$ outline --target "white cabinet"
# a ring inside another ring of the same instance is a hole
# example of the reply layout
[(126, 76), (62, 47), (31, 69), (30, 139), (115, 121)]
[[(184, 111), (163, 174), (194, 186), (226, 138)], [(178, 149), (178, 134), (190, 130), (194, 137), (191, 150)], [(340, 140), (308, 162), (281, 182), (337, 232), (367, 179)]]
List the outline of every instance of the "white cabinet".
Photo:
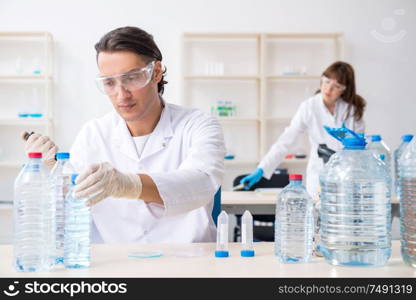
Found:
[[(234, 156), (234, 160), (226, 160), (227, 172), (223, 185), (224, 189), (230, 189), (234, 177), (242, 173), (250, 172), (258, 163), (288, 124), (302, 101), (313, 95), (319, 87), (320, 76), (327, 66), (343, 57), (343, 41), (342, 34), (336, 33), (319, 34), (309, 33), (286, 34), (282, 33), (235, 34), (229, 33), (186, 33), (183, 37), (183, 102), (185, 106), (196, 107), (210, 114), (218, 103), (231, 102), (231, 106), (236, 106), (236, 113), (227, 117), (219, 117), (224, 133), (227, 151)], [(279, 167), (288, 168), (290, 172), (299, 172), (304, 174), (307, 159), (288, 158)], [(309, 146), (306, 137), (301, 137), (289, 154), (308, 154)]]
[(24, 144), (20, 136), (23, 131), (33, 131), (48, 135), (53, 137), (52, 89), (53, 85), (53, 39), (50, 33), (44, 32), (0, 32), (0, 156), (0, 202), (9, 202), (13, 200), (13, 182), (21, 167), (25, 161)]

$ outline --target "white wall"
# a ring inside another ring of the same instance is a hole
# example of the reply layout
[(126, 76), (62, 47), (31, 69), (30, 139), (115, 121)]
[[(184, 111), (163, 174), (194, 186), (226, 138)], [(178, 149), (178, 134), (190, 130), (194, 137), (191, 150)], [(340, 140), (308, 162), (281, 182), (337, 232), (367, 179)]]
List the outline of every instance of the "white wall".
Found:
[[(126, 0), (112, 1), (95, 0), (85, 1), (76, 0), (68, 1), (39, 0), (35, 1), (11, 0), (1, 0), (0, 5), (0, 31), (39, 30), (52, 32), (56, 43), (56, 73), (55, 87), (56, 141), (64, 151), (68, 149), (83, 123), (108, 111), (111, 107), (107, 99), (96, 90), (93, 80), (97, 72), (93, 46), (104, 33), (117, 27), (129, 25), (138, 26), (153, 34), (164, 56), (165, 64), (168, 68), (168, 84), (164, 95), (168, 102), (180, 103), (181, 89), (181, 33), (186, 32), (344, 32), (346, 41), (345, 59), (355, 67), (359, 93), (368, 100), (368, 108), (366, 115), (369, 133), (380, 132), (393, 149), (397, 146), (401, 133), (416, 133), (416, 58), (416, 41), (415, 37), (416, 21), (416, 1), (360, 0), (297, 0), (249, 0), (245, 1), (229, 0), (189, 0), (165, 1), (161, 0), (143, 1)], [(372, 29), (388, 36), (405, 30), (405, 36), (394, 43), (382, 42), (371, 34)]]

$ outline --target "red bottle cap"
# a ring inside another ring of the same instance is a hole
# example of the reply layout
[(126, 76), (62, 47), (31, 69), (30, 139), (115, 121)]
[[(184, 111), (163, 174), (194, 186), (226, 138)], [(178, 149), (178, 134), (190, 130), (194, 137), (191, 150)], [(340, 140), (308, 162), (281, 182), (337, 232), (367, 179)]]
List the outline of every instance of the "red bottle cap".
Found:
[(29, 158), (42, 158), (42, 153), (40, 152), (30, 152), (28, 155)]
[(302, 175), (300, 174), (290, 174), (289, 176), (289, 180), (292, 181), (302, 181)]

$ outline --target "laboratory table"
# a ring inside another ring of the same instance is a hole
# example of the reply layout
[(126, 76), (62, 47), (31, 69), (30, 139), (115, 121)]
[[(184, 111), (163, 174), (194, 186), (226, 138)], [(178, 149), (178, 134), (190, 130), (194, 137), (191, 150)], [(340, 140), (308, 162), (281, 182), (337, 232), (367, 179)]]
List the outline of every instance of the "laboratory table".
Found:
[[(0, 262), (0, 277), (119, 277), (237, 277), (267, 277), (271, 278), (288, 277), (292, 278), (305, 277), (365, 277), (369, 278), (380, 277), (416, 277), (416, 270), (404, 264), (400, 255), (400, 245), (399, 241), (393, 241), (393, 252), (392, 256), (386, 265), (381, 267), (353, 267), (333, 266), (327, 263), (323, 258), (314, 257), (310, 263), (296, 264), (281, 264), (274, 255), (273, 244), (268, 242), (255, 243), (256, 257), (244, 258), (240, 256), (241, 245), (237, 243), (230, 243), (230, 258), (214, 258), (215, 243), (173, 244), (97, 244), (92, 246), (92, 263), (89, 269), (66, 269), (61, 266), (50, 272), (36, 273), (18, 273), (12, 267), (12, 245), (0, 245), (0, 251), (2, 258)], [(151, 258), (130, 258), (129, 254), (138, 251), (162, 252), (163, 256)]]
[[(241, 215), (243, 214), (245, 210), (249, 210), (252, 214), (263, 215), (275, 215), (275, 206), (278, 194), (281, 189), (272, 189), (276, 191), (272, 192), (263, 190), (261, 191), (222, 191), (221, 196), (221, 206), (223, 210), (230, 214)], [(399, 208), (399, 203), (397, 199), (393, 198), (392, 201), (392, 211), (393, 215), (397, 216)]]

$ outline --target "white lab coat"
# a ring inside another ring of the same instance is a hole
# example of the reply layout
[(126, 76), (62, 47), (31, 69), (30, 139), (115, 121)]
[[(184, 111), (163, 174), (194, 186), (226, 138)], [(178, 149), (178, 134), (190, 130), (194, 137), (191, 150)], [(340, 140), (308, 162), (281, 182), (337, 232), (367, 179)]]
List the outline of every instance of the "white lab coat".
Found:
[(310, 195), (315, 198), (319, 189), (319, 173), (324, 164), (321, 158), (317, 155), (317, 151), (319, 144), (325, 144), (330, 148), (336, 151), (340, 150), (342, 147), (341, 143), (327, 133), (323, 127), (325, 125), (332, 127), (341, 127), (344, 120), (347, 128), (351, 129), (357, 132), (364, 132), (365, 128), (365, 124), (363, 120), (357, 122), (353, 117), (354, 109), (352, 108), (349, 117), (345, 120), (348, 110), (348, 103), (339, 98), (336, 102), (334, 116), (329, 111), (323, 101), (322, 95), (319, 93), (302, 102), (298, 110), (292, 119), (289, 126), (285, 128), (284, 132), (272, 146), (258, 166), (264, 170), (264, 177), (270, 179), (276, 167), (280, 164), (299, 136), (305, 132), (307, 132), (310, 144), (310, 152), (306, 175), (306, 187)]
[(146, 204), (143, 200), (112, 198), (107, 198), (92, 207), (93, 228), (92, 233), (92, 242), (119, 243), (159, 243), (168, 242), (179, 243), (215, 241), (215, 225), (211, 217), (214, 195), (220, 186), (224, 172), (223, 158), (225, 154), (224, 140), (221, 127), (216, 119), (195, 109), (189, 109), (166, 103), (159, 121), (149, 138), (139, 159), (135, 144), (125, 122), (116, 112), (112, 112), (101, 118), (88, 122), (79, 133), (71, 149), (71, 161), (78, 173), (93, 163), (108, 162), (121, 172), (138, 174), (145, 173), (153, 179), (164, 202), (164, 206), (153, 203)]

